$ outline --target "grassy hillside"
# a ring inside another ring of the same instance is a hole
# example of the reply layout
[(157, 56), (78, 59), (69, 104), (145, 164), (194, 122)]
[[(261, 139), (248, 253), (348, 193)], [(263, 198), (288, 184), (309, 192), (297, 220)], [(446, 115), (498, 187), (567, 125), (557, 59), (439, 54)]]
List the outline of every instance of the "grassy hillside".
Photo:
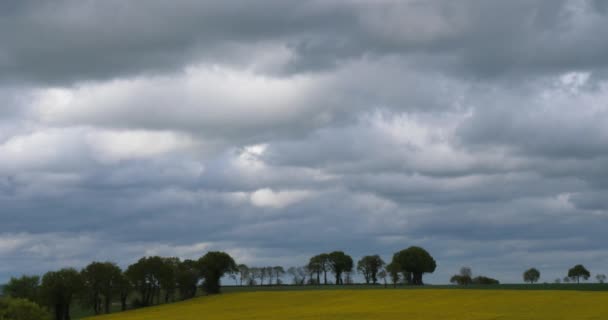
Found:
[(608, 312), (608, 292), (558, 291), (472, 290), (377, 290), (364, 290), (267, 291), (232, 293), (209, 297), (204, 297), (173, 304), (143, 309), (89, 319), (98, 320), (144, 320), (161, 319), (184, 320), (207, 319), (286, 319), (414, 319), (451, 319), (455, 320), (502, 319), (518, 320), (522, 319), (604, 319)]

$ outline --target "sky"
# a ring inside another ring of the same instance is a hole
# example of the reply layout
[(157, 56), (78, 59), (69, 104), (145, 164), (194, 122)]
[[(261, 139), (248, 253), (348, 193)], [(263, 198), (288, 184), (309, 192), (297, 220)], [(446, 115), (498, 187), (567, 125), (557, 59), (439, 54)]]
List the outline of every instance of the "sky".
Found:
[(92, 261), (114, 261), (124, 267), (147, 254), (196, 258), (211, 250), (222, 250), (249, 266), (300, 266), (317, 253), (342, 250), (356, 258), (378, 253), (388, 262), (394, 252), (414, 245), (426, 248), (437, 261), (437, 270), (424, 278), (428, 283), (444, 283), (463, 266), (505, 282), (522, 282), (522, 271), (534, 266), (541, 271), (541, 282), (553, 282), (575, 264), (583, 264), (594, 274), (608, 272), (608, 43), (602, 35), (608, 28), (608, 2), (600, 0), (402, 0), (345, 0), (169, 1), (12, 0), (0, 2), (0, 283), (20, 274), (37, 274), (67, 266), (80, 268)]

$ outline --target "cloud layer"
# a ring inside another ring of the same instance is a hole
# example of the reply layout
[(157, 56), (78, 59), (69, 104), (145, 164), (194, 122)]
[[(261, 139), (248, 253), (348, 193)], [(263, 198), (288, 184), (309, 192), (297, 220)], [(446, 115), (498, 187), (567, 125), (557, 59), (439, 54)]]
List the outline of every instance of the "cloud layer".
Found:
[(301, 265), (314, 253), (344, 249), (356, 257), (379, 253), (388, 261), (393, 252), (411, 245), (424, 245), (439, 262), (438, 270), (428, 282), (445, 283), (462, 265), (505, 282), (520, 281), (522, 271), (535, 265), (548, 283), (563, 275), (572, 264), (584, 263), (593, 273), (607, 273), (608, 181), (608, 44), (597, 35), (608, 26), (608, 9), (603, 1), (580, 0), (562, 1), (259, 1), (246, 9), (234, 1), (150, 1), (135, 5), (117, 1), (63, 1), (51, 5), (31, 0), (0, 4), (0, 161), (0, 259), (0, 282), (21, 273), (38, 273), (67, 265), (80, 267), (93, 260), (114, 260), (124, 266), (144, 255), (155, 254), (192, 258), (212, 249), (227, 250), (243, 263)]

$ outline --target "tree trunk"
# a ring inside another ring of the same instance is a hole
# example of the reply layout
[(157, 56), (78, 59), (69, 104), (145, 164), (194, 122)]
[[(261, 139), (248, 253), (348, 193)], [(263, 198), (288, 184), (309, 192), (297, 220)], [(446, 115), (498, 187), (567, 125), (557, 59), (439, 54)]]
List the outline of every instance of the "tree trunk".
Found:
[(108, 314), (110, 313), (111, 298), (110, 296), (106, 296), (105, 299), (105, 313)]

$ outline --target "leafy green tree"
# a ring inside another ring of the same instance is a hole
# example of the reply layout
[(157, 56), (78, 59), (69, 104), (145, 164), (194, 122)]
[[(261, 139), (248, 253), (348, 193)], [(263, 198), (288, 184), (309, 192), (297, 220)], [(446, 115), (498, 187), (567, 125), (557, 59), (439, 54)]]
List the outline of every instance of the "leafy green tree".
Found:
[(343, 272), (351, 272), (353, 269), (353, 262), (352, 258), (348, 255), (341, 251), (335, 251), (329, 254), (329, 261), (331, 269), (334, 274), (336, 278), (336, 285), (344, 284), (342, 277)]
[(316, 274), (316, 283), (319, 284), (320, 282), (320, 276), (324, 269), (323, 268), (323, 260), (322, 255), (318, 255), (310, 258), (309, 262), (307, 266), (308, 271), (312, 274)]
[(468, 267), (462, 267), (460, 270), (459, 274), (455, 275), (451, 277), (450, 282), (455, 284), (462, 285), (470, 285), (472, 282), (472, 272), (470, 268)]
[(120, 299), (121, 305), (121, 310), (124, 311), (127, 309), (127, 301), (129, 294), (133, 291), (133, 287), (131, 283), (125, 273), (121, 273), (120, 277), (116, 279), (115, 286), (116, 293), (118, 294)]
[(596, 281), (597, 279), (598, 283), (603, 284), (606, 280), (606, 275), (602, 274), (597, 274), (596, 277)]
[(591, 276), (589, 271), (582, 265), (579, 264), (568, 270), (568, 277), (577, 282), (577, 284), (580, 283), (580, 279), (582, 278), (586, 280)]
[(435, 271), (436, 267), (436, 263), (432, 256), (424, 249), (420, 247), (413, 246), (394, 254), (392, 263), (393, 263), (399, 266), (401, 271), (406, 275), (406, 279), (409, 284), (418, 285), (423, 285), (422, 277), (424, 273), (431, 273)]
[(473, 278), (473, 284), (480, 285), (497, 285), (501, 283), (498, 280), (491, 278), (483, 276), (480, 276)]
[(95, 314), (101, 313), (102, 305), (103, 304), (105, 312), (110, 314), (110, 308), (112, 300), (115, 295), (117, 283), (122, 275), (122, 271), (115, 263), (109, 262), (93, 262), (85, 267), (81, 272), (86, 297), (85, 302), (94, 309)]
[(55, 316), (55, 320), (70, 320), (70, 308), (75, 297), (83, 291), (83, 282), (79, 272), (72, 268), (66, 268), (58, 271), (46, 273), (42, 278), (41, 291), (43, 301), (54, 311)]
[(180, 298), (183, 300), (193, 298), (196, 296), (197, 286), (200, 278), (198, 269), (196, 261), (192, 260), (185, 260), (179, 264), (177, 272), (177, 285), (179, 289), (180, 294)]
[(51, 320), (51, 315), (47, 311), (35, 303), (29, 300), (17, 298), (0, 298), (0, 320)]
[(174, 297), (177, 285), (177, 276), (178, 268), (181, 262), (179, 258), (175, 257), (171, 257), (169, 258), (162, 258), (162, 264), (160, 267), (159, 280), (160, 288), (165, 294), (164, 298), (164, 302), (167, 303)]
[(220, 281), (221, 277), (228, 273), (236, 272), (237, 266), (235, 262), (231, 256), (224, 252), (216, 252), (209, 252), (198, 260), (198, 265), (200, 273), (204, 280), (203, 287), (208, 294), (215, 294), (220, 293)]
[(370, 256), (365, 256), (358, 261), (357, 266), (357, 270), (362, 273), (367, 284), (371, 282), (376, 285), (378, 278), (378, 273), (382, 268), (386, 264), (379, 255), (372, 255)]
[(9, 282), (5, 285), (3, 290), (5, 294), (11, 297), (15, 298), (26, 299), (33, 302), (39, 302), (40, 288), (40, 276), (28, 276), (24, 275), (19, 278), (11, 278)]
[(133, 287), (139, 294), (139, 300), (136, 304), (143, 306), (148, 306), (153, 304), (155, 296), (159, 301), (160, 293), (160, 283), (162, 276), (162, 270), (164, 263), (163, 258), (156, 256), (151, 257), (144, 257), (128, 267), (125, 273), (127, 277), (133, 286)]
[(400, 280), (400, 276), (401, 268), (398, 264), (391, 262), (385, 268), (389, 275), (392, 283), (395, 288), (397, 284)]
[(530, 268), (524, 272), (523, 277), (524, 281), (532, 284), (536, 282), (540, 279), (540, 272), (535, 268)]

